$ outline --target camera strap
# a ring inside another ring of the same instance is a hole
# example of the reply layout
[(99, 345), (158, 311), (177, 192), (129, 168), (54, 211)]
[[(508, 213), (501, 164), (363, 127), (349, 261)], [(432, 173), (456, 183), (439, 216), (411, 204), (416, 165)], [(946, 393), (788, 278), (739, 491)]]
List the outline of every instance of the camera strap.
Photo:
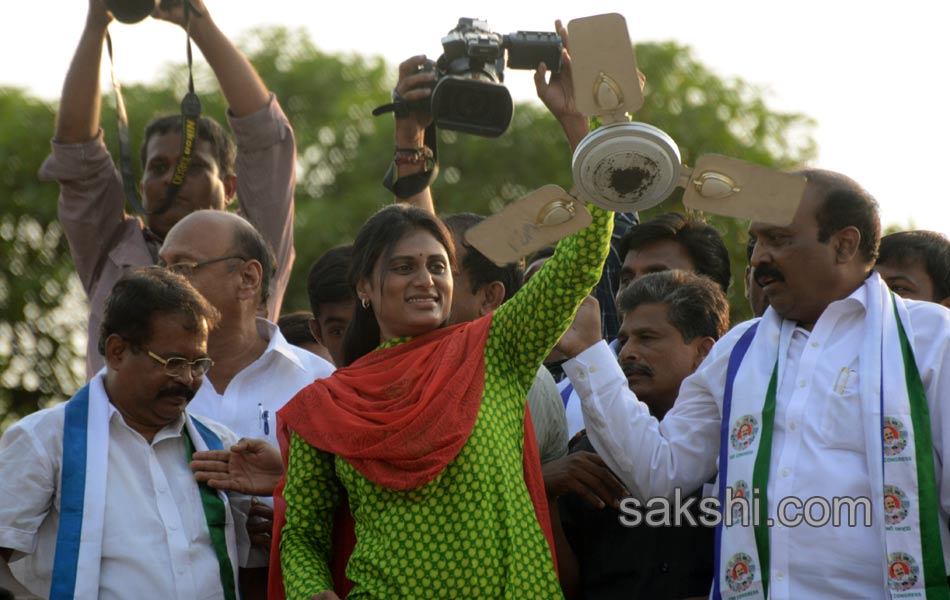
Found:
[(127, 201), (134, 210), (141, 214), (147, 214), (141, 202), (135, 183), (131, 160), (131, 145), (127, 113), (121, 89), (116, 73), (113, 55), (113, 50), (111, 37), (107, 29), (105, 41), (110, 61), (112, 86), (113, 86), (116, 107), (120, 170), (124, 193)]
[(197, 141), (200, 124), (201, 110), (201, 103), (194, 91), (193, 72), (193, 61), (190, 31), (190, 14), (193, 9), (190, 0), (182, 1), (184, 24), (186, 35), (186, 50), (188, 70), (188, 91), (184, 96), (181, 103), (181, 139), (179, 155), (171, 181), (166, 189), (166, 193), (162, 205), (146, 214), (155, 215), (163, 213), (170, 209), (184, 182), (192, 162), (195, 145)]
[(395, 160), (391, 163), (383, 179), (383, 186), (400, 199), (405, 199), (415, 195), (431, 185), (438, 176), (437, 131), (433, 122), (426, 128), (424, 134), (424, 146), (431, 150), (431, 169), (401, 177), (398, 176), (398, 167)]
[(186, 42), (186, 50), (188, 70), (188, 91), (181, 101), (181, 138), (180, 149), (172, 180), (167, 188), (165, 197), (161, 205), (152, 211), (146, 210), (142, 203), (136, 186), (131, 157), (131, 141), (127, 113), (122, 92), (116, 73), (111, 36), (106, 31), (106, 44), (111, 66), (111, 77), (116, 103), (120, 171), (125, 197), (130, 206), (137, 212), (144, 215), (160, 215), (170, 209), (185, 179), (191, 164), (200, 125), (201, 103), (194, 91), (192, 50), (190, 32), (190, 15), (192, 11), (201, 16), (200, 12), (193, 8), (189, 0), (184, 0), (182, 4)]

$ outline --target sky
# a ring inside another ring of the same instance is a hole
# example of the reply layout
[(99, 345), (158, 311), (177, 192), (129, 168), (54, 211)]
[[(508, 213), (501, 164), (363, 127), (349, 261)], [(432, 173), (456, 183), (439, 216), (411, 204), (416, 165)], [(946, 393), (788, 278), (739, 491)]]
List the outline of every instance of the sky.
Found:
[[(950, 84), (947, 80), (950, 40), (944, 28), (950, 20), (950, 2), (913, 0), (893, 2), (839, 0), (779, 2), (737, 0), (661, 2), (568, 2), (559, 0), (531, 3), (503, 2), (498, 0), (422, 2), (304, 2), (300, 0), (204, 0), (219, 27), (234, 40), (260, 24), (304, 28), (317, 46), (325, 51), (382, 55), (393, 65), (414, 54), (440, 55), (440, 39), (462, 17), (484, 18), (498, 32), (553, 29), (553, 21), (609, 12), (623, 13), (634, 42), (673, 40), (693, 48), (694, 56), (722, 77), (739, 77), (766, 90), (767, 104), (775, 110), (803, 113), (818, 121), (814, 133), (820, 151), (812, 166), (844, 172), (862, 184), (880, 201), (883, 224), (931, 229), (950, 234), (950, 186), (943, 184), (943, 150), (950, 142)], [(0, 39), (0, 86), (19, 86), (45, 99), (56, 99), (84, 21), (87, 4), (84, 0), (35, 0), (5, 3), (5, 30)], [(184, 61), (183, 35), (178, 27), (150, 20), (134, 25), (117, 24), (111, 27), (120, 82), (150, 81), (170, 62)], [(535, 99), (530, 72), (508, 71), (505, 81), (516, 100)]]

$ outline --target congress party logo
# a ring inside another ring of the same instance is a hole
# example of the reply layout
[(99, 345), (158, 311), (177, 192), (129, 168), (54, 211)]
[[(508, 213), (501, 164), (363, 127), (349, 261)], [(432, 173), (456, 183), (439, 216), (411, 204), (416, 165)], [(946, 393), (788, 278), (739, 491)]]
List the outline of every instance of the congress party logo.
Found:
[(725, 576), (727, 584), (732, 591), (736, 592), (740, 592), (744, 591), (750, 587), (755, 577), (755, 567), (754, 563), (749, 555), (741, 552), (734, 555), (728, 562)]
[(755, 438), (759, 431), (759, 425), (756, 419), (751, 415), (745, 415), (737, 420), (733, 426), (730, 438), (732, 447), (737, 451), (741, 451), (746, 449), (754, 442)]
[(905, 493), (899, 487), (888, 485), (884, 485), (884, 499), (885, 519), (886, 525), (895, 525), (900, 523), (906, 518), (909, 508), (909, 501)]
[(907, 553), (901, 552), (896, 552), (888, 555), (888, 581), (890, 589), (896, 591), (906, 590), (912, 588), (916, 583), (920, 575), (920, 569), (913, 557)]
[(903, 424), (899, 419), (891, 417), (885, 417), (883, 421), (883, 449), (886, 457), (896, 456), (902, 453), (907, 444), (907, 431)]

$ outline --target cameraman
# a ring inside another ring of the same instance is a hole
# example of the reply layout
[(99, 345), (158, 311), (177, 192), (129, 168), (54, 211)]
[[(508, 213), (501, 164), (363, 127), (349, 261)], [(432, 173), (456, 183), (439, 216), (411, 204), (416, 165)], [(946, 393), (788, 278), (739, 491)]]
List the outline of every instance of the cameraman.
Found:
[[(178, 159), (180, 144), (180, 115), (174, 114), (153, 120), (147, 127), (141, 151), (143, 174), (140, 184), (145, 211), (156, 211), (142, 219), (125, 213), (122, 181), (103, 140), (100, 124), (100, 87), (99, 70), (106, 31), (112, 17), (101, 0), (90, 0), (86, 23), (65, 79), (51, 154), (40, 169), (40, 178), (60, 183), (59, 217), (90, 305), (87, 353), (87, 378), (104, 366), (95, 346), (104, 301), (125, 268), (156, 264), (158, 248), (169, 229), (186, 215), (198, 209), (224, 209), (238, 196), (242, 212), (276, 250), (278, 266), (267, 308), (269, 318), (276, 320), (294, 259), (293, 238), (293, 200), (296, 152), (293, 131), (274, 95), (267, 89), (250, 63), (216, 26), (202, 0), (191, 0), (190, 35), (215, 73), (229, 107), (228, 120), (237, 141), (237, 157), (233, 141), (215, 120), (202, 116), (190, 169), (176, 197), (166, 211), (160, 211)], [(182, 26), (185, 14), (179, 1), (155, 10), (152, 17)], [(207, 265), (206, 269), (225, 268), (221, 265)]]

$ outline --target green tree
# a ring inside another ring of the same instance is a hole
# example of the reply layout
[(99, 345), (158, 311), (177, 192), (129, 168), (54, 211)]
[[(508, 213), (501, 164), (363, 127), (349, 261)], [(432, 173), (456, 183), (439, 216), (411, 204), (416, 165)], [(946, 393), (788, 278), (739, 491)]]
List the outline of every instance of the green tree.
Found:
[[(322, 53), (302, 31), (268, 27), (248, 33), (240, 44), (281, 103), (294, 126), (298, 147), (295, 231), (297, 259), (285, 303), (285, 312), (308, 308), (305, 278), (311, 264), (329, 247), (350, 241), (366, 217), (392, 200), (380, 182), (392, 156), (392, 119), (370, 117), (372, 107), (387, 101), (397, 70), (380, 58)], [(0, 90), (0, 181), (4, 208), (0, 217), (0, 399), (0, 431), (14, 418), (68, 397), (82, 384), (85, 302), (56, 215), (57, 186), (38, 182), (36, 173), (46, 154), (54, 123), (55, 106), (16, 90)], [(642, 70), (648, 75), (645, 106), (635, 118), (665, 129), (678, 143), (686, 164), (705, 152), (715, 152), (781, 168), (802, 164), (815, 156), (810, 120), (800, 115), (779, 113), (768, 108), (764, 92), (737, 79), (722, 79), (696, 60), (688, 48), (672, 43), (639, 45), (637, 51)], [(539, 104), (518, 103), (510, 131), (493, 140), (440, 131), (439, 141), (440, 177), (432, 189), (440, 211), (490, 213), (547, 182), (571, 187), (568, 147), (555, 121)], [(144, 125), (155, 115), (176, 110), (186, 84), (186, 67), (177, 63), (159, 75), (153, 83), (124, 87), (134, 149), (139, 146)], [(731, 296), (734, 320), (749, 316), (740, 275), (745, 265), (746, 223), (712, 217), (708, 220), (724, 235), (732, 257), (734, 278)], [(223, 121), (226, 107), (210, 72), (198, 69), (196, 85), (205, 113)], [(109, 147), (117, 157), (111, 95), (105, 94), (102, 121)], [(676, 196), (641, 217), (683, 208)], [(132, 158), (136, 175), (142, 173), (136, 157)]]

